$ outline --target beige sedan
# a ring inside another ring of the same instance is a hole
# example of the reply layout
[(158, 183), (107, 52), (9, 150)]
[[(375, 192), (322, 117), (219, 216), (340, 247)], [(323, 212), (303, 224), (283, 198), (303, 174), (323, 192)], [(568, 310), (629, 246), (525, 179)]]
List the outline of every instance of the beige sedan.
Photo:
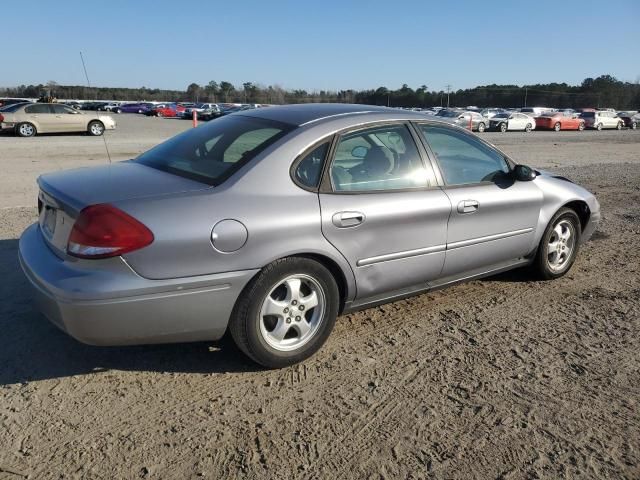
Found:
[(112, 130), (116, 128), (116, 122), (109, 115), (87, 114), (83, 113), (61, 104), (33, 103), (25, 103), (8, 106), (0, 111), (0, 128), (5, 129), (13, 129), (17, 135), (24, 137), (30, 137), (40, 133), (79, 132), (84, 132), (94, 136), (101, 136), (105, 130)]

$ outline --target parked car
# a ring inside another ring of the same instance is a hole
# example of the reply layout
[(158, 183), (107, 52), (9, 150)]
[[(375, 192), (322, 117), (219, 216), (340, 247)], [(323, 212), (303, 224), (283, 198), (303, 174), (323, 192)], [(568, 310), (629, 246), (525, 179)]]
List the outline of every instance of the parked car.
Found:
[(184, 119), (193, 119), (193, 111), (197, 112), (199, 119), (202, 112), (207, 111), (220, 110), (217, 104), (213, 103), (200, 103), (191, 107), (187, 107), (181, 112), (180, 116)]
[(499, 113), (505, 112), (505, 110), (501, 108), (486, 108), (482, 110), (481, 109), (480, 113), (484, 118), (490, 119), (494, 116)]
[(147, 102), (141, 103), (124, 103), (120, 105), (112, 110), (115, 113), (137, 113), (141, 114), (146, 112), (154, 107), (155, 105), (151, 103)]
[(219, 339), (228, 330), (240, 349), (257, 362), (268, 367), (282, 367), (303, 360), (317, 351), (331, 334), (337, 315), (422, 292), (528, 265), (543, 278), (555, 279), (569, 272), (581, 244), (592, 235), (600, 218), (600, 207), (594, 195), (565, 178), (514, 163), (507, 155), (464, 129), (408, 111), (360, 105), (308, 104), (249, 110), (224, 117), (170, 139), (133, 160), (101, 166), (46, 174), (39, 177), (39, 221), (24, 231), (19, 242), (20, 263), (35, 291), (36, 303), (53, 323), (82, 342), (101, 345), (118, 345)]
[(120, 102), (111, 102), (100, 105), (97, 109), (99, 111), (112, 111), (120, 106)]
[(567, 130), (578, 130), (582, 131), (585, 127), (585, 123), (584, 119), (573, 113), (556, 112), (552, 113), (547, 113), (535, 118), (537, 129), (556, 130), (554, 131)]
[(18, 103), (24, 103), (29, 102), (29, 100), (12, 98), (3, 98), (1, 99), (0, 100), (0, 107), (2, 107)]
[(521, 130), (529, 132), (536, 128), (536, 120), (532, 117), (523, 113), (513, 112), (505, 112), (497, 114), (490, 120), (489, 127), (491, 130), (504, 132), (514, 130)]
[(2, 129), (13, 129), (18, 136), (25, 137), (31, 137), (40, 133), (83, 132), (96, 136), (102, 135), (106, 129), (112, 130), (116, 128), (116, 123), (111, 117), (104, 115), (86, 114), (62, 104), (34, 103), (27, 104), (16, 104), (16, 108), (12, 111), (3, 111), (0, 115), (0, 122)]
[(625, 126), (631, 129), (635, 130), (640, 122), (640, 114), (636, 111), (630, 111), (626, 112), (618, 112), (618, 117), (623, 121)]
[(215, 107), (208, 109), (202, 111), (198, 113), (198, 119), (204, 121), (208, 121), (225, 115), (225, 111), (216, 105)]
[(95, 101), (91, 102), (85, 102), (80, 105), (80, 110), (93, 111), (98, 111), (102, 106), (106, 104), (106, 102), (100, 102)]
[(608, 110), (601, 110), (603, 111), (585, 112), (581, 113), (580, 117), (585, 121), (585, 127), (598, 130), (607, 129), (616, 129), (620, 130), (624, 124), (624, 121), (618, 117), (616, 113)]
[(150, 116), (165, 117), (175, 117), (180, 116), (185, 109), (186, 108), (178, 104), (167, 104), (165, 105), (158, 105), (148, 111), (144, 114)]

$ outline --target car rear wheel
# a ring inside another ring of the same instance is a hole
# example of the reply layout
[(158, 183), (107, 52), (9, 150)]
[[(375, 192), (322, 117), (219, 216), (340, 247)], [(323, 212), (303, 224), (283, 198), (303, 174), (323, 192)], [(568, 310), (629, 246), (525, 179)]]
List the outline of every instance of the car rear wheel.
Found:
[(97, 121), (91, 121), (88, 126), (88, 133), (93, 136), (99, 136), (103, 135), (105, 128), (102, 122), (95, 120)]
[(481, 123), (478, 124), (477, 130), (481, 133), (485, 131), (485, 124), (481, 122)]
[(604, 128), (603, 127), (602, 123), (598, 123), (596, 127), (597, 130), (600, 131)]
[(505, 132), (507, 131), (508, 127), (506, 123), (501, 123), (500, 126), (500, 131), (504, 133)]
[(280, 368), (297, 363), (311, 356), (323, 345), (333, 329), (337, 315), (339, 295), (337, 284), (331, 273), (321, 264), (308, 258), (290, 257), (273, 262), (262, 270), (245, 288), (237, 302), (229, 324), (230, 333), (236, 344), (251, 359), (263, 366), (270, 368)]
[(578, 128), (579, 131), (583, 131), (585, 129), (585, 125), (584, 122), (580, 122)]
[(531, 132), (532, 128), (532, 125), (531, 124), (527, 124), (525, 128), (525, 132)]
[(137, 112), (138, 114), (142, 114), (143, 112), (142, 108), (141, 110), (140, 108)]
[(618, 122), (617, 127), (616, 125), (617, 130), (621, 130), (623, 126), (623, 123), (622, 122)]
[(556, 131), (560, 131), (561, 130), (561, 126), (560, 122), (557, 122), (554, 126), (554, 130)]
[(568, 272), (575, 260), (578, 250), (581, 231), (580, 221), (574, 210), (567, 208), (561, 208), (554, 216), (549, 223), (541, 240), (533, 266), (537, 273), (544, 279), (553, 279), (561, 277)]
[(163, 116), (161, 112), (157, 111), (155, 116), (157, 117), (161, 117)]
[(637, 128), (637, 124), (636, 122), (632, 122), (630, 126), (631, 129), (635, 130)]
[(30, 137), (35, 136), (37, 132), (36, 128), (33, 124), (24, 122), (26, 123), (24, 123), (19, 124), (16, 128), (16, 132), (19, 136), (24, 137)]
[(113, 112), (117, 114), (120, 114), (121, 113), (121, 109), (120, 108), (117, 108), (113, 109)]

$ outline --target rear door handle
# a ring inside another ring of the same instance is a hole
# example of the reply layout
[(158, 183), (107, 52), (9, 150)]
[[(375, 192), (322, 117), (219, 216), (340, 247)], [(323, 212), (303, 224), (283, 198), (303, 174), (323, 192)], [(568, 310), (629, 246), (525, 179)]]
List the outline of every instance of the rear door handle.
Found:
[(333, 214), (332, 221), (335, 226), (339, 228), (344, 228), (351, 227), (359, 225), (364, 222), (365, 218), (364, 214), (360, 212), (348, 211), (340, 212)]
[(472, 200), (464, 200), (458, 203), (457, 210), (458, 212), (463, 214), (476, 212), (479, 208), (479, 204), (478, 201)]

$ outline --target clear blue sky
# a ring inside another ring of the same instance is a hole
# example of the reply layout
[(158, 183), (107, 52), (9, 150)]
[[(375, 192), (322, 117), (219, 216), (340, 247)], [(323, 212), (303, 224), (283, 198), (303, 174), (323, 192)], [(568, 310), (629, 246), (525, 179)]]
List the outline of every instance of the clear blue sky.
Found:
[(93, 85), (185, 89), (189, 83), (227, 80), (239, 87), (243, 81), (310, 90), (389, 87), (398, 88), (405, 82), (415, 89), (423, 84), (436, 91), (451, 83), (454, 89), (494, 83), (519, 85), (553, 81), (579, 84), (585, 77), (610, 74), (627, 81), (640, 80), (640, 0), (442, 1), (355, 1), (343, 0), (305, 1), (267, 1), (241, 0), (232, 2), (161, 0), (69, 0), (65, 1), (33, 0), (29, 2), (3, 1), (1, 10), (3, 47), (0, 68), (0, 86), (45, 83), (52, 80), (62, 84), (85, 84), (79, 52), (83, 52)]

